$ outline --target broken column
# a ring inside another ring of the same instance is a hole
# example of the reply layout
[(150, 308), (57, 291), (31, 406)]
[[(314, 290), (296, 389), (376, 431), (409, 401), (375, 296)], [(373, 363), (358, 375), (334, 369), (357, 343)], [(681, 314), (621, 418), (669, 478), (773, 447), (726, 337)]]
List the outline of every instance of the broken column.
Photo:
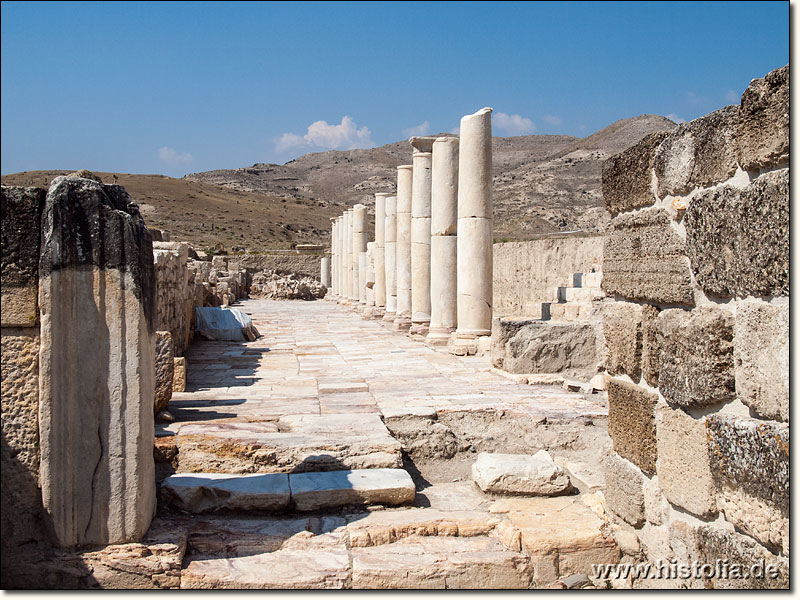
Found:
[(367, 218), (366, 207), (362, 204), (357, 204), (353, 209), (353, 228), (352, 241), (353, 263), (353, 274), (354, 278), (353, 287), (353, 292), (354, 300), (362, 306), (365, 304), (364, 277), (360, 272), (360, 258), (361, 253), (365, 253), (367, 248)]
[(396, 317), (397, 302), (396, 285), (396, 203), (397, 199), (394, 195), (385, 197), (384, 242), (385, 242), (384, 251), (384, 263), (386, 287), (386, 306), (383, 320), (387, 322), (393, 322)]
[(411, 214), (413, 165), (402, 165), (397, 168), (397, 218), (396, 267), (397, 313), (394, 323), (396, 330), (408, 330), (411, 325), (411, 231)]
[(46, 198), (42, 220), (42, 241), (39, 268), (39, 302), (41, 329), (39, 419), (40, 479), (43, 501), (56, 542), (63, 546), (122, 543), (141, 539), (148, 528), (156, 507), (154, 463), (153, 459), (154, 415), (155, 285), (152, 240), (134, 202), (121, 186), (107, 185), (85, 178), (59, 177), (53, 181)]
[(444, 137), (436, 139), (432, 146), (431, 240), (431, 320), (426, 342), (432, 345), (446, 345), (450, 336), (457, 326), (457, 235), (458, 195), (458, 158), (459, 139), (454, 137)]
[(484, 108), (473, 114), (461, 118), (458, 183), (457, 287), (457, 314), (458, 326), (450, 345), (451, 352), (457, 354), (470, 354), (477, 351), (477, 337), (491, 335), (493, 279), (492, 248), (492, 153), (491, 108)]
[(385, 308), (386, 304), (385, 250), (385, 206), (386, 198), (393, 194), (380, 192), (375, 194), (376, 201), (375, 208), (375, 246), (373, 255), (374, 259), (375, 282), (374, 287), (375, 301), (375, 305), (378, 310)]
[(321, 268), (321, 283), (326, 287), (330, 287), (331, 283), (331, 276), (330, 269), (331, 261), (329, 257), (325, 257), (320, 260)]
[(410, 141), (413, 151), (413, 156), (411, 243), (411, 265), (412, 325), (409, 333), (419, 335), (427, 335), (430, 320), (431, 302), (430, 286), (431, 238), (431, 166), (433, 137), (412, 137)]

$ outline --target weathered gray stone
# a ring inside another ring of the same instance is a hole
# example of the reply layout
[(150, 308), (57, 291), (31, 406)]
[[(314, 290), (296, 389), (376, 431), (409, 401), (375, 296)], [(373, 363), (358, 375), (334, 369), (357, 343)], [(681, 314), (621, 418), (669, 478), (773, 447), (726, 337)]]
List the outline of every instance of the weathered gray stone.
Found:
[(59, 177), (52, 182), (43, 211), (42, 248), (39, 266), (41, 338), (39, 427), (41, 456), (40, 473), (43, 503), (52, 521), (54, 536), (60, 545), (120, 543), (142, 539), (155, 510), (155, 479), (153, 453), (154, 425), (154, 282), (152, 241), (138, 210), (122, 187), (103, 185), (90, 180)]
[(654, 387), (658, 387), (658, 377), (659, 369), (658, 365), (659, 357), (659, 350), (657, 340), (657, 328), (659, 309), (652, 305), (646, 304), (642, 306), (642, 356), (641, 361), (643, 378), (650, 385)]
[(307, 512), (325, 508), (353, 504), (380, 504), (395, 505), (411, 502), (415, 494), (415, 486), (409, 474), (404, 469), (360, 469), (356, 470), (300, 473), (289, 474), (289, 482), (293, 502), (299, 511)]
[(645, 522), (644, 507), (644, 477), (642, 473), (636, 466), (622, 458), (615, 453), (610, 453), (604, 460), (606, 483), (605, 498), (609, 509), (628, 523), (638, 528)]
[(714, 573), (702, 574), (699, 587), (707, 589), (789, 589), (789, 560), (775, 555), (748, 537), (733, 531), (710, 525), (693, 526), (684, 521), (679, 520), (672, 523), (669, 530), (671, 546), (677, 549), (676, 556), (681, 564), (690, 564), (695, 561), (700, 564), (717, 565), (726, 565)]
[(38, 318), (37, 301), (38, 287), (38, 270), (41, 216), (45, 195), (45, 189), (2, 186), (0, 193), (0, 224), (1, 262), (2, 270), (0, 274), (2, 300), (0, 304), (0, 319), (3, 327), (12, 326), (30, 327), (36, 325)]
[(777, 306), (755, 301), (742, 301), (737, 304), (736, 321), (734, 328), (734, 358), (736, 366), (735, 376), (737, 396), (761, 417), (787, 422), (789, 418), (789, 304)]
[(610, 158), (604, 163), (602, 173), (602, 192), (607, 210), (613, 215), (637, 208), (652, 206), (655, 200), (652, 188), (652, 173), (656, 151), (661, 143), (667, 136), (669, 132), (655, 132), (645, 137), (632, 147)]
[(711, 306), (702, 306), (690, 312), (679, 309), (663, 310), (658, 319), (659, 370), (658, 385), (660, 392), (668, 402), (685, 407), (710, 405), (735, 399), (735, 389), (733, 359), (733, 316), (729, 311)]
[(609, 295), (618, 295), (629, 299), (656, 303), (693, 305), (694, 299), (688, 262), (684, 240), (671, 228), (668, 213), (662, 209), (648, 209), (636, 213), (620, 215), (613, 219), (611, 229), (605, 240), (602, 288)]
[(603, 309), (603, 330), (608, 352), (606, 359), (606, 370), (612, 375), (626, 374), (635, 382), (639, 381), (641, 375), (642, 349), (642, 305), (625, 302), (613, 302), (605, 305)]
[(521, 455), (490, 453), (481, 452), (472, 467), (472, 477), (476, 484), (485, 492), (510, 495), (553, 496), (569, 493), (572, 489), (570, 479), (566, 472), (556, 464), (546, 450), (541, 450), (533, 455)]
[(595, 328), (594, 324), (582, 322), (568, 323), (554, 323), (535, 320), (520, 320), (516, 322), (512, 320), (502, 319), (496, 321), (499, 327), (497, 335), (493, 332), (492, 349), (493, 362), (495, 366), (511, 373), (552, 373), (585, 374), (595, 371), (599, 360), (597, 354)]
[(710, 461), (707, 446), (705, 419), (695, 419), (681, 411), (664, 406), (658, 408), (657, 419), (658, 460), (657, 465), (658, 478), (661, 489), (671, 503), (701, 517), (711, 517), (716, 511), (715, 491), (710, 468)]
[(154, 415), (167, 410), (172, 394), (173, 388), (174, 366), (174, 350), (172, 336), (169, 331), (156, 331), (155, 356), (155, 382), (154, 405)]
[(687, 236), (687, 250), (693, 271), (698, 283), (708, 295), (716, 297), (732, 297), (789, 295), (789, 168), (767, 173), (757, 178), (745, 190), (726, 185), (702, 193), (692, 199), (684, 217)]
[(655, 154), (654, 167), (658, 182), (658, 194), (662, 197), (669, 195), (683, 195), (698, 187), (704, 187), (728, 180), (737, 170), (735, 133), (739, 110), (737, 106), (728, 106), (690, 122), (681, 124), (664, 139)]
[(161, 493), (165, 500), (182, 510), (194, 513), (208, 512), (223, 509), (249, 511), (278, 511), (287, 507), (290, 499), (289, 478), (288, 474), (257, 474), (243, 475), (204, 473), (193, 474), (177, 473), (166, 478), (161, 485)]
[(611, 377), (608, 384), (608, 430), (613, 442), (615, 451), (635, 464), (643, 471), (651, 474), (655, 472), (657, 453), (655, 415), (655, 409), (658, 396), (642, 388)]
[(725, 514), (728, 520), (766, 545), (788, 552), (789, 482), (789, 426), (751, 419), (719, 415), (711, 415), (706, 422), (711, 470), (717, 491), (718, 506)]
[(770, 71), (764, 78), (752, 80), (742, 96), (737, 136), (739, 162), (745, 170), (756, 170), (785, 163), (789, 158), (789, 65)]

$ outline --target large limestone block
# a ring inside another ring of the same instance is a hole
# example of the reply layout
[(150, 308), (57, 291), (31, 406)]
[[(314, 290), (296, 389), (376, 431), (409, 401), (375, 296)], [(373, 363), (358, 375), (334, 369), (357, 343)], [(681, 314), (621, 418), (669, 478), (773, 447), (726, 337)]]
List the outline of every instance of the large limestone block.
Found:
[(349, 553), (343, 545), (337, 544), (330, 547), (301, 550), (290, 549), (231, 557), (207, 556), (203, 555), (192, 558), (188, 565), (181, 573), (181, 589), (345, 589), (350, 578)]
[(499, 541), (485, 537), (432, 537), (414, 536), (386, 545), (352, 549), (353, 563), (353, 589), (526, 589), (532, 587), (534, 570), (529, 560), (522, 554), (508, 550)]
[(781, 421), (789, 421), (789, 303), (777, 306), (755, 301), (742, 301), (737, 304), (736, 321), (734, 328), (734, 357), (736, 368), (735, 375), (737, 396), (758, 415), (765, 418)]
[(538, 587), (550, 584), (563, 577), (578, 574), (592, 575), (592, 564), (616, 563), (620, 556), (616, 542), (604, 532), (605, 522), (583, 502), (567, 496), (552, 498), (507, 498), (494, 503), (489, 512), (507, 515), (508, 524), (500, 523), (493, 534), (512, 550), (519, 550), (530, 557), (536, 569), (535, 582)]
[(570, 479), (566, 472), (556, 464), (546, 450), (541, 450), (533, 455), (521, 455), (489, 453), (481, 452), (472, 467), (472, 477), (476, 484), (485, 492), (510, 495), (553, 496), (569, 493), (572, 489)]
[(610, 453), (604, 460), (606, 485), (605, 496), (608, 508), (625, 521), (635, 527), (639, 527), (645, 523), (644, 506), (644, 477), (640, 469), (628, 461), (620, 457), (615, 453)]
[(156, 331), (155, 358), (155, 390), (154, 415), (167, 409), (172, 396), (174, 372), (174, 349), (171, 332), (167, 331)]
[(184, 425), (178, 434), (179, 464), (181, 472), (273, 473), (376, 468), (396, 468), (402, 465), (400, 443), (390, 436), (378, 415), (361, 415), (356, 423), (350, 415), (334, 414), (330, 415), (308, 415), (291, 420), (282, 420), (281, 431), (272, 423), (217, 423)]
[(40, 368), (40, 477), (43, 501), (52, 523), (54, 534), (60, 546), (118, 543), (142, 539), (155, 510), (154, 435), (154, 382), (155, 286), (152, 241), (135, 204), (122, 187), (97, 183), (88, 179), (59, 177), (52, 182), (43, 211), (42, 250), (39, 264), (41, 339)]
[(660, 392), (668, 402), (685, 407), (710, 405), (735, 399), (733, 351), (733, 330), (734, 318), (728, 310), (711, 306), (703, 306), (689, 312), (679, 309), (672, 309), (661, 312), (658, 318), (659, 371), (658, 385)]
[(633, 300), (657, 303), (693, 305), (694, 299), (685, 242), (672, 228), (667, 212), (662, 209), (648, 209), (636, 213), (620, 215), (613, 219), (611, 230), (605, 239), (602, 288), (607, 295), (617, 295)]
[(752, 419), (712, 414), (706, 421), (711, 470), (717, 491), (717, 504), (729, 521), (764, 544), (788, 554), (789, 542), (789, 426)]
[(2, 354), (0, 388), (0, 412), (2, 416), (2, 447), (0, 451), (0, 477), (2, 481), (0, 520), (2, 524), (2, 555), (2, 568), (4, 575), (9, 561), (13, 561), (19, 546), (43, 538), (41, 493), (38, 487), (39, 465), (38, 413), (39, 391), (39, 362), (40, 338), (38, 328), (3, 328), (0, 340)]
[(603, 331), (608, 353), (606, 357), (606, 370), (612, 375), (626, 374), (635, 382), (639, 381), (641, 374), (642, 352), (642, 305), (625, 302), (606, 303), (603, 309)]
[(612, 377), (608, 383), (608, 431), (613, 443), (615, 451), (621, 456), (636, 464), (643, 471), (652, 475), (655, 471), (657, 455), (655, 410), (658, 399), (657, 395), (644, 389)]
[(695, 561), (700, 564), (715, 565), (724, 564), (724, 567), (702, 576), (697, 587), (701, 589), (789, 589), (789, 558), (778, 557), (750, 538), (734, 531), (713, 525), (705, 525), (695, 526), (681, 520), (676, 520), (669, 527), (670, 544), (679, 562), (683, 564), (691, 564)]
[(289, 479), (287, 473), (238, 475), (219, 473), (199, 473), (195, 474), (177, 473), (166, 478), (161, 485), (161, 492), (166, 501), (185, 511), (196, 513), (214, 511), (222, 509), (248, 511), (277, 511), (287, 507), (290, 499)]
[(742, 95), (737, 135), (739, 162), (745, 170), (756, 170), (782, 164), (789, 160), (789, 65), (770, 71), (764, 78), (753, 80)]
[(41, 222), (41, 215), (45, 197), (45, 189), (3, 186), (0, 192), (0, 212), (3, 216), (0, 221), (1, 267), (0, 279), (2, 283), (0, 290), (2, 297), (0, 312), (0, 318), (3, 327), (15, 326), (28, 327), (36, 325), (38, 318), (37, 302), (38, 288), (38, 268)]
[(598, 361), (595, 326), (590, 323), (580, 322), (568, 323), (544, 322), (537, 320), (528, 320), (496, 319), (493, 334), (492, 359), (495, 366), (511, 373), (556, 373), (577, 374), (594, 372)]
[(698, 187), (705, 187), (726, 181), (736, 172), (737, 167), (735, 134), (739, 111), (738, 106), (728, 106), (695, 120), (681, 124), (664, 139), (656, 152), (654, 163), (655, 174), (658, 180), (658, 194), (662, 197), (669, 195), (684, 195)]
[(416, 508), (400, 511), (380, 511), (354, 517), (346, 528), (350, 547), (369, 547), (387, 544), (412, 536), (447, 536), (463, 538), (490, 535), (499, 522), (499, 518), (489, 515), (485, 512), (461, 510), (455, 511), (444, 511), (431, 508)]
[(658, 460), (657, 467), (658, 480), (663, 493), (671, 503), (703, 518), (711, 517), (716, 511), (715, 492), (711, 474), (709, 454), (707, 447), (705, 419), (695, 419), (681, 411), (665, 406), (660, 406), (657, 413)]
[(288, 476), (293, 501), (298, 511), (308, 512), (326, 508), (354, 504), (378, 504), (397, 505), (412, 501), (415, 494), (415, 486), (409, 474), (403, 469), (368, 468), (355, 470), (319, 472), (292, 473)]
[(185, 392), (187, 374), (186, 367), (186, 357), (174, 357), (173, 362), (174, 365), (173, 370), (173, 383), (172, 392)]
[(709, 296), (732, 297), (788, 295), (789, 289), (789, 168), (763, 174), (744, 189), (726, 185), (700, 194), (692, 199), (684, 217), (687, 239), (687, 251), (697, 282)]
[(607, 210), (613, 215), (635, 209), (654, 205), (655, 198), (652, 188), (652, 175), (656, 150), (667, 135), (667, 131), (651, 133), (640, 140), (637, 144), (605, 161), (602, 171), (602, 192)]
[[(642, 355), (641, 359), (642, 375), (646, 383), (654, 387), (658, 387), (658, 381), (659, 351), (657, 341), (658, 321), (659, 309), (653, 305), (643, 304), (641, 313), (642, 319)], [(606, 342), (608, 345), (608, 338)]]

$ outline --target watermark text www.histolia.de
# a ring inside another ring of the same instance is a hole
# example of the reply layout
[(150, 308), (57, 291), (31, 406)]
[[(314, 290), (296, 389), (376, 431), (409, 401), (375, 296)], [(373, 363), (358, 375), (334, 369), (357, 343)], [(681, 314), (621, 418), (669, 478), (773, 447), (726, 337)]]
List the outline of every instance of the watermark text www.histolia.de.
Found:
[(762, 559), (751, 564), (732, 563), (727, 559), (718, 559), (713, 563), (703, 563), (696, 560), (689, 564), (679, 562), (675, 559), (668, 561), (659, 559), (652, 563), (592, 564), (593, 577), (604, 579), (626, 579), (630, 577), (637, 579), (670, 579), (674, 580), (703, 579), (777, 579), (780, 575), (779, 565), (774, 564), (768, 564)]

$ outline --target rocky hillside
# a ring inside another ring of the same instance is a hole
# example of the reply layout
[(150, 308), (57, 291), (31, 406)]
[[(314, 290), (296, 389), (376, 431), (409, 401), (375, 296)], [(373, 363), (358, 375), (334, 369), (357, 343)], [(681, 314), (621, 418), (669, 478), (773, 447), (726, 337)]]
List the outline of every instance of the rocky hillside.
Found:
[[(603, 160), (629, 147), (650, 132), (674, 128), (676, 123), (656, 115), (643, 116), (621, 120), (585, 138), (556, 135), (533, 135), (494, 139), (495, 238), (523, 239), (538, 234), (558, 231), (603, 229), (608, 219), (602, 206), (600, 179)], [(406, 140), (367, 150), (333, 151), (307, 154), (283, 165), (263, 164), (232, 170), (218, 170), (186, 175), (186, 180), (215, 184), (239, 191), (245, 191), (296, 200), (312, 201), (323, 206), (339, 203), (351, 205), (361, 201), (371, 207), (374, 192), (394, 190), (397, 165), (410, 164), (411, 150)]]

